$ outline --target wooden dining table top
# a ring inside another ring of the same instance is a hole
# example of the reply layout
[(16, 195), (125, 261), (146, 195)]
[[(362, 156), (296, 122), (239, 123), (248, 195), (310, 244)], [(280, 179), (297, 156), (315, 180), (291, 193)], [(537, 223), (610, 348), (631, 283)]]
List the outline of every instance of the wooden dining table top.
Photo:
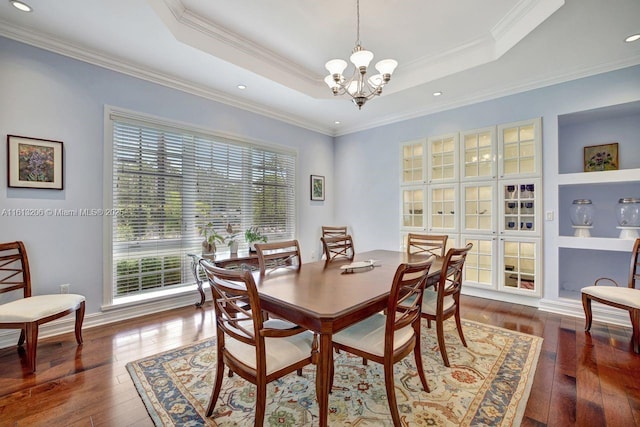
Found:
[[(263, 276), (255, 271), (254, 276), (263, 309), (317, 332), (322, 332), (321, 322), (329, 320), (339, 322), (332, 327), (332, 333), (354, 322), (344, 319), (344, 323), (338, 321), (360, 311), (366, 311), (356, 316), (361, 319), (382, 309), (386, 304), (397, 267), (402, 263), (415, 263), (424, 261), (429, 258), (424, 255), (409, 255), (405, 252), (384, 250), (374, 250), (357, 254), (352, 262), (347, 259), (333, 262), (326, 266), (324, 261), (304, 263), (298, 272), (283, 269), (274, 271)], [(348, 272), (341, 268), (353, 262), (375, 260), (374, 267), (362, 268)], [(430, 278), (439, 276), (442, 258), (437, 258), (432, 265), (429, 274)]]

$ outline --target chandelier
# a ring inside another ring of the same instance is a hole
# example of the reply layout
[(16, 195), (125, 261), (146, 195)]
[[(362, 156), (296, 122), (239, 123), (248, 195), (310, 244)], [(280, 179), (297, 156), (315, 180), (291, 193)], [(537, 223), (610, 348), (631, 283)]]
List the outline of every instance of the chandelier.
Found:
[(374, 56), (372, 52), (366, 50), (361, 46), (360, 37), (360, 15), (359, 0), (357, 0), (357, 35), (356, 44), (349, 59), (355, 67), (353, 75), (348, 81), (342, 74), (347, 67), (347, 62), (341, 59), (332, 59), (325, 64), (326, 69), (331, 73), (324, 80), (326, 84), (330, 87), (334, 95), (340, 95), (347, 94), (351, 96), (353, 102), (357, 105), (359, 109), (370, 99), (381, 94), (384, 86), (390, 81), (391, 75), (397, 66), (397, 61), (390, 59), (385, 59), (376, 63), (375, 67), (379, 74), (373, 75), (367, 78), (367, 68)]

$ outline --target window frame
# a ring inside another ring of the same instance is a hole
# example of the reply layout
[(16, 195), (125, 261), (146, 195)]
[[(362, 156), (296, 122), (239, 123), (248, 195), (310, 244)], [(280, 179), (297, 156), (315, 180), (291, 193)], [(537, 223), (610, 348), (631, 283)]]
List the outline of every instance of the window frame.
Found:
[[(290, 222), (288, 227), (294, 238), (297, 234), (298, 175), (299, 161), (298, 150), (295, 148), (252, 139), (242, 136), (222, 133), (199, 127), (191, 124), (158, 117), (110, 106), (105, 106), (104, 115), (103, 207), (105, 212), (114, 208), (114, 190), (113, 186), (114, 172), (114, 122), (122, 122), (136, 126), (147, 127), (162, 131), (192, 136), (194, 140), (199, 137), (248, 150), (255, 149), (265, 151), (261, 154), (280, 154), (291, 157), (293, 178), (291, 180), (293, 196), (288, 205), (291, 210), (286, 212)], [(125, 304), (142, 302), (177, 294), (192, 292), (195, 288), (195, 280), (185, 282), (180, 285), (132, 294), (119, 297), (114, 296), (115, 288), (114, 241), (113, 216), (103, 215), (103, 308)], [(181, 259), (181, 269), (190, 271), (189, 259)], [(184, 205), (181, 205), (182, 219), (187, 215), (185, 222), (192, 221)], [(178, 240), (188, 240), (192, 233), (183, 231)], [(161, 243), (172, 239), (159, 239)], [(243, 180), (243, 186), (249, 186), (247, 182)], [(241, 235), (245, 230), (239, 230)], [(143, 246), (148, 242), (142, 242)]]

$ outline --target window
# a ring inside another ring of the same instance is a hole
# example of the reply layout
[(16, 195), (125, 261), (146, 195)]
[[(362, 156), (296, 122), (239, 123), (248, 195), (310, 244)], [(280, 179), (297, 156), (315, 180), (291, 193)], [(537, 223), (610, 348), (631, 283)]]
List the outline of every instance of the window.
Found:
[[(243, 230), (256, 225), (271, 240), (293, 239), (295, 232), (295, 196), (296, 152), (232, 139), (155, 121), (110, 111), (108, 123), (110, 131), (107, 157), (111, 159), (111, 173), (106, 186), (115, 215), (108, 217), (112, 253), (108, 297), (107, 305), (120, 297), (142, 294), (166, 288), (173, 288), (194, 284), (187, 253), (201, 253), (200, 226), (211, 222), (217, 232), (224, 236), (228, 224), (239, 233), (240, 248), (246, 247)], [(218, 254), (228, 251), (227, 244), (218, 244)]]

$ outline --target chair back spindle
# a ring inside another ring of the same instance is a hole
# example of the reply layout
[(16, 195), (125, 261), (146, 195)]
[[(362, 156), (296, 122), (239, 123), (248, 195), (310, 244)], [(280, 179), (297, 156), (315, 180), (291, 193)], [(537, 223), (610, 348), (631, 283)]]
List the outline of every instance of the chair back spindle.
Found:
[(353, 240), (350, 235), (345, 235), (343, 236), (321, 237), (325, 259), (325, 265), (337, 260), (344, 259), (353, 260), (355, 255)]
[(445, 255), (446, 245), (448, 239), (448, 235), (428, 235), (413, 233), (409, 233), (407, 236), (407, 254), (432, 254), (441, 257)]
[(257, 253), (260, 273), (263, 276), (268, 273), (281, 268), (291, 269), (299, 271), (302, 263), (299, 244), (297, 240), (288, 240), (288, 241), (265, 243), (259, 243), (255, 244)]

